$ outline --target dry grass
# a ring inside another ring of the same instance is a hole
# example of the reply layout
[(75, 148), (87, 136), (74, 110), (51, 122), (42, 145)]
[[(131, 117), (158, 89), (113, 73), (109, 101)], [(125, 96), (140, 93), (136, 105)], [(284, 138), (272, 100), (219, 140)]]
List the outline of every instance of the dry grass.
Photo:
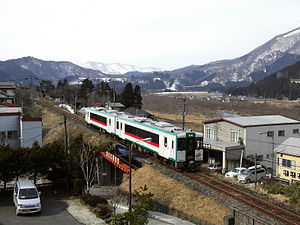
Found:
[[(204, 120), (209, 120), (223, 117), (220, 113), (225, 112), (238, 114), (244, 116), (269, 115), (282, 115), (293, 119), (300, 120), (300, 102), (267, 101), (242, 101), (224, 102), (213, 100), (186, 99), (186, 112), (187, 110), (186, 118), (187, 120), (186, 127), (201, 131), (202, 125), (201, 125)], [(175, 96), (168, 96), (146, 95), (143, 98), (143, 109), (156, 116), (174, 121), (174, 125), (181, 126), (183, 103), (182, 99)]]
[[(46, 108), (42, 110), (43, 116), (42, 115), (43, 123), (43, 131), (46, 135), (43, 135), (43, 145), (45, 145), (54, 142), (54, 141), (63, 142), (64, 132), (64, 130), (63, 117), (50, 111)], [(90, 141), (91, 143), (96, 144), (103, 140), (97, 135), (88, 134), (74, 125), (68, 122), (68, 119), (67, 121), (67, 132), (69, 136), (69, 137), (73, 138), (81, 135), (85, 138), (83, 139)]]
[[(139, 187), (146, 185), (150, 189), (148, 190), (154, 194), (154, 200), (161, 204), (180, 211), (187, 215), (192, 216), (207, 223), (212, 224), (223, 224), (223, 220), (224, 216), (231, 215), (231, 211), (224, 206), (219, 203), (214, 199), (204, 195), (165, 175), (160, 173), (160, 171), (156, 169), (149, 165), (147, 165), (133, 173), (133, 189), (139, 189)], [(128, 191), (128, 179), (122, 183), (120, 187), (122, 191)]]

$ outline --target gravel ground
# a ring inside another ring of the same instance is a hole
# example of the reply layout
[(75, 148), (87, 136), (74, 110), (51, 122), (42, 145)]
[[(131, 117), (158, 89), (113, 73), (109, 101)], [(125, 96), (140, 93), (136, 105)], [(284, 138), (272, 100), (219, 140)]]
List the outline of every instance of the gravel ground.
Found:
[(106, 224), (103, 220), (95, 216), (95, 214), (93, 213), (86, 207), (81, 204), (79, 199), (74, 199), (72, 198), (64, 201), (68, 204), (67, 210), (75, 219), (84, 224), (89, 225), (101, 225)]

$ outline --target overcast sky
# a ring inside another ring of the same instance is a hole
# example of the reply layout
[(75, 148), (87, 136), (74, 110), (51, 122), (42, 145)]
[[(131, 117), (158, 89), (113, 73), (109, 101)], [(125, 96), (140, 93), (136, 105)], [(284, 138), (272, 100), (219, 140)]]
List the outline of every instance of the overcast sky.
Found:
[(76, 62), (94, 61), (106, 63), (123, 63), (141, 66), (152, 66), (162, 68), (176, 68), (195, 64), (199, 65), (212, 61), (238, 57), (247, 53), (277, 35), (291, 30), (300, 26), (300, 0), (294, 0), (155, 0), (17, 0), (0, 0), (0, 60), (4, 60), (26, 56), (31, 56), (45, 60), (60, 60)]

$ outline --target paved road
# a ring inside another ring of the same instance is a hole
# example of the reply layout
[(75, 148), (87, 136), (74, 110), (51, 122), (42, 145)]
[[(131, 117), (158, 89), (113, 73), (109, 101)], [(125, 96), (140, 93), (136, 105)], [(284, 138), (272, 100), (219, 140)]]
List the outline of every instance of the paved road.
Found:
[(41, 200), (42, 198), (42, 213), (40, 214), (25, 215), (17, 216), (15, 214), (15, 210), (12, 199), (12, 193), (4, 196), (0, 195), (0, 225), (61, 225), (77, 225), (81, 224), (70, 215), (66, 210), (67, 204), (63, 200), (65, 196), (50, 194), (42, 193)]

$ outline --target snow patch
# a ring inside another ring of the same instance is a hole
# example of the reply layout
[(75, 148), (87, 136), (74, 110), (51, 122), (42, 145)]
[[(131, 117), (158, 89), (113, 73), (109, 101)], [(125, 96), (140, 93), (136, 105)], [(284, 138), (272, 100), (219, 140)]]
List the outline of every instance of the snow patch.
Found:
[(59, 104), (58, 107), (66, 109), (70, 112), (74, 114), (74, 109), (70, 106), (66, 104)]
[(78, 64), (81, 66), (85, 68), (96, 70), (98, 70), (104, 73), (109, 74), (124, 74), (128, 72), (135, 72), (133, 71), (142, 72), (146, 72), (163, 71), (163, 70), (158, 68), (152, 67), (143, 67), (126, 64), (116, 63), (107, 64), (98, 62), (89, 61), (87, 62)]

